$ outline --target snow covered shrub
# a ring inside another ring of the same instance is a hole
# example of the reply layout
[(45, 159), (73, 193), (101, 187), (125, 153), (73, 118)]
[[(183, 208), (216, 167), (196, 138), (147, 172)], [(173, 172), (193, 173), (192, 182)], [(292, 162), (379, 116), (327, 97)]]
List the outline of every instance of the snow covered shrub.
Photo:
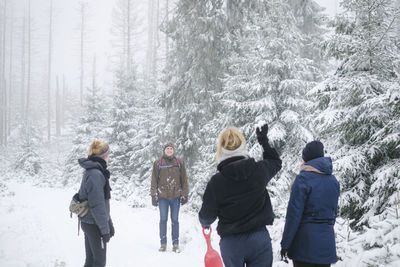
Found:
[(42, 160), (38, 152), (40, 140), (40, 135), (35, 127), (31, 126), (26, 126), (21, 128), (20, 135), (21, 133), (20, 142), (20, 149), (16, 156), (14, 163), (14, 169), (17, 171), (23, 171), (32, 176), (38, 174), (42, 168)]

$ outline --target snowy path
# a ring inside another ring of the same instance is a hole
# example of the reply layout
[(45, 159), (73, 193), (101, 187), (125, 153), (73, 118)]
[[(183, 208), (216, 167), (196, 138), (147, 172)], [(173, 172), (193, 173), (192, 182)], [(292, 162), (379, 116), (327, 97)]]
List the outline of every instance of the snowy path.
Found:
[[(84, 245), (82, 232), (77, 237), (77, 218), (69, 218), (68, 205), (73, 192), (69, 189), (39, 188), (24, 184), (6, 184), (14, 194), (0, 198), (0, 267), (62, 267), (67, 266), (74, 267), (83, 265), (84, 259)], [(170, 244), (166, 253), (158, 252), (159, 243), (158, 234), (158, 210), (154, 208), (132, 209), (122, 202), (113, 201), (111, 211), (116, 231), (115, 237), (110, 241), (107, 257), (107, 266), (114, 267), (146, 266), (163, 267), (172, 266), (176, 267), (183, 266), (204, 266), (203, 262), (206, 246), (196, 216), (180, 213), (180, 237), (182, 252), (178, 254), (172, 252)], [(213, 237), (213, 246), (218, 249), (219, 237), (214, 232)], [(170, 236), (170, 228), (167, 232)]]

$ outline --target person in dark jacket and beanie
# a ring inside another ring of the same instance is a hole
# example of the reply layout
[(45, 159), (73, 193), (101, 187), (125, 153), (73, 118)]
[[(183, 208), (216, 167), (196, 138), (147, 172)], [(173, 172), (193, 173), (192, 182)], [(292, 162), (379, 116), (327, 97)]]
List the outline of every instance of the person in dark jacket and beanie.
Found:
[(271, 240), (265, 225), (272, 225), (274, 218), (271, 203), (266, 187), (271, 178), (281, 169), (282, 162), (276, 150), (270, 147), (267, 136), (268, 126), (264, 125), (259, 131), (258, 127), (256, 131), (258, 142), (263, 146), (263, 160), (259, 161), (249, 157), (246, 148), (246, 140), (240, 131), (235, 126), (223, 130), (219, 138), (217, 152), (218, 171), (209, 181), (204, 192), (202, 206), (198, 216), (202, 227), (208, 227), (218, 218), (217, 231), (221, 238), (220, 243), (220, 249), (223, 260), (226, 267), (241, 267), (245, 265), (249, 267), (263, 267), (272, 266), (272, 251)]
[(318, 141), (312, 141), (305, 146), (302, 153), (303, 161), (300, 172), (296, 177), (292, 185), (289, 203), (287, 208), (286, 219), (283, 235), (281, 242), (281, 254), (282, 258), (288, 257), (293, 260), (294, 267), (324, 267), (336, 262), (337, 260), (334, 229), (334, 225), (338, 210), (338, 200), (340, 192), (340, 187), (338, 181), (332, 173), (332, 162), (330, 157), (324, 157), (324, 148), (322, 143)]
[(152, 198), (152, 206), (159, 206), (160, 216), (160, 222), (159, 227), (160, 241), (161, 245), (159, 251), (163, 252), (166, 251), (167, 243), (167, 238), (166, 234), (167, 230), (168, 212), (170, 208), (171, 213), (172, 235), (173, 252), (180, 252), (179, 247), (179, 211), (180, 205), (185, 205), (188, 201), (188, 195), (189, 191), (188, 186), (188, 181), (184, 161), (174, 156), (174, 145), (169, 141), (164, 147), (162, 157), (156, 160), (153, 165), (152, 178), (151, 183), (150, 194)]
[(85, 216), (81, 218), (81, 227), (85, 235), (85, 241), (86, 259), (84, 267), (104, 267), (106, 264), (106, 252), (107, 244), (115, 232), (113, 224), (110, 215), (110, 209), (109, 200), (111, 196), (111, 190), (109, 182), (110, 177), (110, 173), (107, 169), (107, 164), (109, 160), (109, 154), (110, 150), (108, 144), (100, 141), (93, 141), (90, 146), (88, 152), (89, 157), (79, 159), (80, 166), (85, 169), (79, 192), (79, 198), (82, 200), (88, 200), (89, 212)]

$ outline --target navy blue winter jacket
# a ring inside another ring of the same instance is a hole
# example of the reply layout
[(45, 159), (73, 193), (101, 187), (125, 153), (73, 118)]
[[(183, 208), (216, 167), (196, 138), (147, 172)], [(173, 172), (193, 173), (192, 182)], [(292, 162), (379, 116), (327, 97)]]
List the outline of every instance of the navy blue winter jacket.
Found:
[(200, 223), (204, 226), (208, 226), (214, 222), (218, 216), (219, 219), (217, 231), (221, 237), (230, 235), (255, 231), (266, 225), (272, 224), (274, 217), (269, 196), (266, 188), (267, 184), (271, 179), (281, 168), (281, 160), (275, 150), (267, 145), (263, 155), (264, 160), (257, 161), (253, 158), (237, 157), (231, 157), (221, 162), (218, 166), (218, 171), (210, 180), (207, 185), (203, 198), (203, 203), (199, 215)]
[(110, 224), (112, 224), (110, 216), (110, 210), (109, 199), (105, 199), (105, 194), (106, 178), (102, 171), (104, 171), (103, 166), (98, 162), (91, 160), (87, 158), (82, 158), (78, 160), (81, 167), (85, 169), (79, 192), (79, 198), (83, 200), (88, 200), (89, 208), (88, 214), (81, 219), (82, 222), (90, 224), (96, 224), (99, 228), (101, 235), (110, 233)]
[(288, 254), (289, 258), (299, 261), (317, 264), (329, 264), (337, 262), (334, 228), (335, 220), (337, 215), (340, 190), (339, 184), (336, 178), (332, 174), (332, 162), (330, 157), (321, 157), (309, 161), (305, 163), (305, 170), (302, 170), (296, 177), (292, 189), (286, 215), (286, 221), (283, 235), (281, 243), (281, 247), (288, 250)]

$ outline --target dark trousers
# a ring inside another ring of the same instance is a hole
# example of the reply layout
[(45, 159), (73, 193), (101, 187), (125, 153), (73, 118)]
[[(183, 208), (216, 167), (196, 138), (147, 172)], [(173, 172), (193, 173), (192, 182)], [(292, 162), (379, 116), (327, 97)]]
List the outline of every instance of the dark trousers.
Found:
[(272, 251), (271, 240), (267, 229), (260, 229), (259, 231), (243, 234), (234, 235), (222, 237), (220, 241), (220, 249), (224, 264), (227, 267), (245, 267), (245, 263), (247, 267), (271, 267), (273, 258)]
[(293, 266), (296, 267), (330, 267), (330, 264), (317, 264), (301, 262), (297, 261), (293, 261)]
[(81, 222), (81, 227), (84, 233), (85, 239), (86, 260), (85, 261), (84, 267), (102, 267), (106, 266), (106, 244), (102, 244), (103, 242), (101, 238), (101, 234), (99, 228), (94, 224), (89, 224)]

